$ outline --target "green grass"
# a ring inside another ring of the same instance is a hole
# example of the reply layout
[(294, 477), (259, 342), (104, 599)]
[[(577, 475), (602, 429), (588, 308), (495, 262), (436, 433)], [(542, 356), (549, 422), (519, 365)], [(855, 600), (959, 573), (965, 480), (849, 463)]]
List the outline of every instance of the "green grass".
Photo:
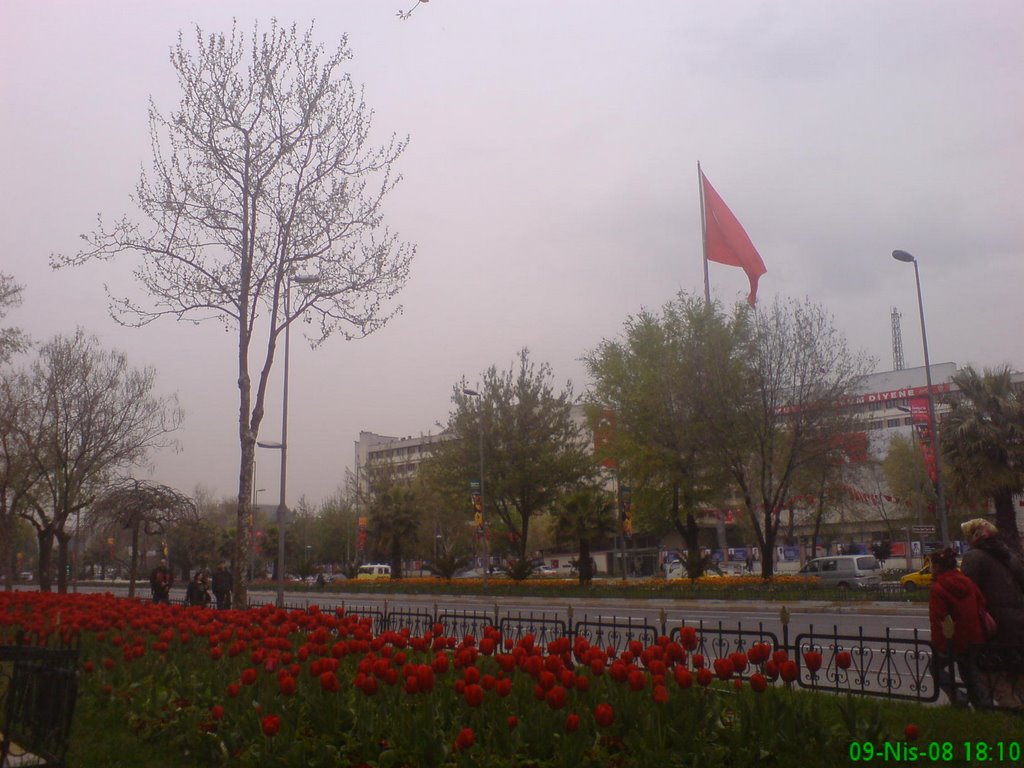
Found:
[[(927, 760), (928, 765), (969, 765), (962, 759), (965, 742), (1007, 743), (1024, 729), (1021, 716), (1002, 712), (977, 712), (944, 706), (930, 706), (857, 697), (839, 697), (797, 690), (791, 694), (795, 701), (811, 702), (814, 710), (820, 713), (819, 724), (833, 720), (837, 723), (854, 719), (861, 723), (874, 723), (878, 733), (899, 734), (890, 744), (905, 740), (902, 735), (907, 725), (914, 724), (919, 728), (920, 736), (915, 742), (908, 742), (924, 752), (932, 742), (950, 743), (960, 758), (951, 762)], [(159, 738), (146, 740), (131, 731), (119, 708), (100, 704), (88, 694), (78, 701), (67, 764), (73, 768), (159, 768), (204, 765)], [(878, 738), (875, 747), (883, 750), (885, 738)], [(872, 764), (847, 760), (837, 765)], [(889, 759), (884, 765), (904, 765)], [(1011, 765), (1006, 761), (987, 765)]]

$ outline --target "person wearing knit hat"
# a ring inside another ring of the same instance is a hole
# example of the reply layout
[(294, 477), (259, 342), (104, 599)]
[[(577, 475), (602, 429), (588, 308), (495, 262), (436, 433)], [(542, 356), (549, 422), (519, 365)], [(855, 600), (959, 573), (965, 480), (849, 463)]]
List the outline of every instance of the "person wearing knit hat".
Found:
[[(1003, 542), (995, 525), (986, 519), (978, 518), (965, 522), (961, 527), (971, 549), (962, 557), (962, 572), (976, 583), (986, 600), (988, 611), (996, 622), (997, 631), (990, 641), (997, 645), (1024, 645), (1024, 561)], [(1003, 669), (986, 670), (995, 703), (1002, 707), (1024, 709), (1024, 675)]]

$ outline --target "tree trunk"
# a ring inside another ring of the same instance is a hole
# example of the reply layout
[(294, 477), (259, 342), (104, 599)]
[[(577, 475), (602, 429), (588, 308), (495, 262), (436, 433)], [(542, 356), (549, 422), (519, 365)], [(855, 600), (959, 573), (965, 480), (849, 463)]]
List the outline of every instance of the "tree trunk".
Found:
[(592, 583), (593, 574), (591, 560), (591, 551), (589, 539), (584, 537), (579, 540), (578, 564), (579, 584), (588, 586)]
[(139, 552), (139, 532), (140, 522), (134, 518), (131, 527), (131, 554), (129, 572), (129, 598), (134, 597), (136, 589), (136, 580), (138, 576)]
[(66, 594), (68, 590), (69, 542), (70, 537), (62, 530), (55, 533), (58, 551), (57, 588), (58, 593), (62, 594)]
[(50, 568), (54, 534), (50, 528), (46, 528), (42, 530), (37, 530), (37, 538), (39, 551), (38, 562), (40, 585), (40, 591), (44, 592), (48, 592), (52, 591), (52, 582)]
[(247, 399), (243, 397), (243, 405), (240, 417), (240, 425), (242, 429), (239, 492), (236, 519), (236, 532), (231, 564), (234, 587), (232, 594), (233, 607), (237, 609), (247, 608), (248, 570), (250, 559), (250, 535), (254, 535), (254, 510), (252, 506), (254, 462), (256, 434), (246, 429)]
[(391, 557), (392, 579), (400, 579), (403, 577), (402, 570), (402, 559), (401, 544), (399, 536), (392, 534)]
[(1021, 538), (1016, 523), (1016, 516), (1013, 499), (1013, 491), (1008, 488), (1002, 488), (993, 494), (996, 517), (996, 524), (1001, 536), (1008, 546), (1018, 553), (1021, 551)]

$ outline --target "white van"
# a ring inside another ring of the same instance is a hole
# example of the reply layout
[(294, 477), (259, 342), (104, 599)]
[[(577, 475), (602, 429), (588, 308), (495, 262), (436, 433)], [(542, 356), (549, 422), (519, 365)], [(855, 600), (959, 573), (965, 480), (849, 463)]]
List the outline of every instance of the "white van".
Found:
[(357, 575), (357, 580), (386, 580), (391, 578), (391, 566), (384, 564), (367, 564), (359, 567)]
[(872, 555), (839, 555), (835, 556), (815, 558), (807, 562), (799, 571), (799, 575), (817, 577), (823, 585), (842, 588), (875, 586), (881, 583), (881, 570), (877, 559)]

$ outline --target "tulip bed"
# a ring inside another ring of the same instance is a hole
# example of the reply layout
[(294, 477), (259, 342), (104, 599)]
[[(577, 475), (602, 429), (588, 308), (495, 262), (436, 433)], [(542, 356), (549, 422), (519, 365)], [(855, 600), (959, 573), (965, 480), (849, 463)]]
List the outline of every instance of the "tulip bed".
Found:
[[(788, 691), (799, 670), (785, 652), (760, 644), (715, 660), (692, 653), (699, 641), (692, 627), (683, 627), (677, 643), (664, 636), (648, 647), (636, 642), (620, 653), (564, 637), (541, 647), (528, 635), (514, 642), (488, 627), (481, 637), (449, 637), (439, 624), (420, 637), (406, 632), (373, 633), (370, 619), (348, 614), (268, 608), (225, 612), (158, 605), (106, 595), (58, 595), (17, 591), (0, 595), (0, 642), (11, 642), (20, 630), (38, 642), (77, 641), (81, 648), (82, 686), (78, 707), (109, 709), (124, 720), (139, 740), (174, 745), (188, 766), (537, 766), (715, 766), (848, 764), (851, 742), (901, 742), (916, 732), (889, 732), (879, 719), (877, 702)], [(810, 653), (801, 661), (811, 672), (822, 665), (821, 653)]]

